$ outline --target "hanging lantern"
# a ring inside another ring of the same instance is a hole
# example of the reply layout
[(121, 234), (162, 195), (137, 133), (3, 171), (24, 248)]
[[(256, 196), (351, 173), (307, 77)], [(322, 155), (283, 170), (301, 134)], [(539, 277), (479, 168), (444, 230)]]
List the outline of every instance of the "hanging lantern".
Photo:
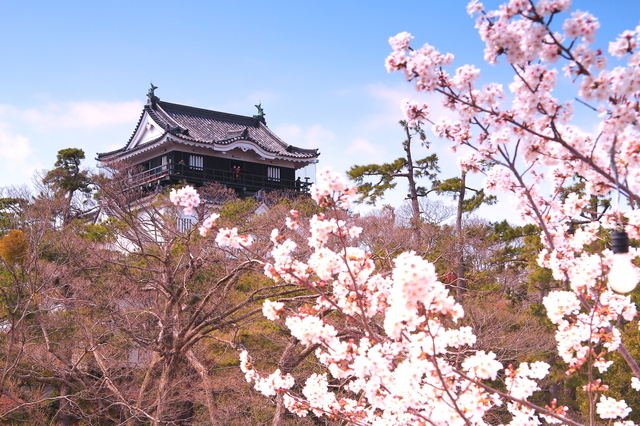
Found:
[(638, 272), (632, 262), (631, 256), (629, 254), (629, 239), (627, 233), (623, 231), (614, 230), (612, 234), (612, 250), (614, 254), (613, 258), (613, 262), (608, 275), (609, 285), (612, 290), (621, 293), (627, 293), (635, 289), (639, 279)]

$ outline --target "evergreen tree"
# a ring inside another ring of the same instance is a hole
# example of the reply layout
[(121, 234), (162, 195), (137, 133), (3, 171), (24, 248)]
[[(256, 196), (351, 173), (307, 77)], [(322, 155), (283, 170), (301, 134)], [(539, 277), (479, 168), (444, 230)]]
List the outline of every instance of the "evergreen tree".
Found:
[[(358, 191), (360, 195), (359, 201), (373, 204), (385, 195), (387, 191), (397, 186), (397, 178), (406, 178), (408, 182), (408, 193), (407, 197), (411, 203), (413, 215), (412, 222), (414, 227), (418, 227), (420, 215), (419, 197), (424, 197), (430, 192), (429, 188), (419, 185), (417, 179), (426, 178), (433, 182), (440, 171), (438, 164), (438, 158), (436, 154), (432, 154), (417, 160), (413, 160), (412, 145), (413, 140), (417, 137), (423, 147), (428, 148), (430, 144), (424, 131), (419, 124), (410, 126), (406, 121), (399, 121), (405, 132), (406, 139), (401, 143), (406, 154), (389, 163), (351, 166), (346, 175), (358, 185)], [(364, 180), (369, 177), (376, 177), (378, 182), (369, 182)]]
[(92, 191), (92, 179), (89, 172), (80, 168), (82, 162), (85, 158), (85, 154), (82, 149), (74, 148), (68, 148), (58, 151), (57, 160), (54, 164), (55, 168), (49, 171), (42, 180), (43, 184), (51, 191), (54, 197), (65, 201), (62, 206), (61, 214), (63, 223), (68, 223), (69, 220), (83, 212), (85, 210), (74, 203), (75, 194), (89, 195)]

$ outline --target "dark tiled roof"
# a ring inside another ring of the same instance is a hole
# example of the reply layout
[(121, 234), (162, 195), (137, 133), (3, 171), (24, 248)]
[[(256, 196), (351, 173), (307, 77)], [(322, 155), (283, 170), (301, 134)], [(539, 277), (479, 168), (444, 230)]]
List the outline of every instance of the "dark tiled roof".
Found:
[[(316, 149), (303, 149), (287, 144), (272, 132), (263, 122), (256, 118), (191, 107), (162, 101), (156, 101), (145, 106), (136, 128), (127, 145), (128, 146), (135, 134), (145, 112), (165, 131), (163, 135), (168, 133), (188, 141), (210, 144), (227, 145), (239, 140), (248, 140), (254, 142), (263, 149), (279, 156), (295, 159), (313, 159), (319, 155)], [(98, 154), (98, 159), (109, 157), (118, 153), (124, 153), (127, 147), (107, 153)], [(148, 145), (157, 141), (145, 142), (144, 147)]]

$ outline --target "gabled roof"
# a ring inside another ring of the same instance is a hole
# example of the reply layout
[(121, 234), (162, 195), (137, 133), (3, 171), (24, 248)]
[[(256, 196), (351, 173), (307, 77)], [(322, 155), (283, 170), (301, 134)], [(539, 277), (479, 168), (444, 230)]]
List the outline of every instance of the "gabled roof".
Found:
[[(252, 142), (262, 149), (279, 157), (295, 160), (310, 161), (318, 157), (318, 149), (303, 149), (288, 144), (283, 141), (268, 128), (260, 116), (255, 117), (243, 116), (198, 108), (161, 101), (156, 98), (151, 100), (145, 106), (135, 129), (126, 146), (118, 150), (105, 153), (99, 153), (97, 159), (101, 161), (111, 160), (156, 143), (166, 136), (171, 135), (186, 142), (192, 142), (220, 146), (229, 145), (240, 140)], [(146, 115), (164, 130), (161, 136), (140, 144), (134, 144), (134, 140)]]

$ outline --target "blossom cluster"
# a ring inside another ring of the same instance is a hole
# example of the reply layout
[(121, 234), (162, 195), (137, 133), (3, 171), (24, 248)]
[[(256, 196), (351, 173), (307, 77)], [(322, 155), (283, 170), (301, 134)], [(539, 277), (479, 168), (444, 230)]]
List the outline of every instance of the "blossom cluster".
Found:
[[(625, 349), (620, 326), (637, 319), (637, 309), (630, 297), (613, 292), (606, 281), (615, 253), (597, 248), (610, 230), (623, 226), (632, 238), (640, 238), (640, 150), (640, 27), (623, 33), (609, 45), (609, 54), (623, 64), (608, 70), (604, 50), (592, 47), (600, 24), (589, 12), (570, 12), (570, 0), (510, 0), (496, 10), (487, 10), (476, 0), (471, 1), (467, 8), (485, 45), (484, 58), (493, 65), (503, 58), (515, 73), (510, 84), (482, 83), (481, 70), (466, 64), (450, 70), (454, 57), (428, 44), (413, 49), (413, 36), (404, 32), (389, 39), (392, 50), (385, 63), (388, 72), (398, 71), (419, 90), (439, 96), (449, 116), (433, 119), (432, 133), (468, 153), (458, 163), (466, 172), (486, 171), (485, 190), (508, 193), (522, 219), (539, 227), (543, 248), (537, 264), (550, 270), (559, 287), (543, 298), (548, 317), (556, 329), (557, 349), (569, 375), (588, 369), (590, 379), (612, 366), (611, 351), (620, 351), (636, 377), (628, 380), (634, 389), (640, 389), (640, 368)], [(286, 232), (308, 233), (309, 257), (303, 258), (297, 244), (275, 229), (271, 236), (273, 248), (263, 271), (270, 278), (299, 286), (316, 296), (312, 304), (291, 307), (280, 301), (265, 301), (262, 312), (268, 319), (282, 322), (303, 345), (317, 345), (316, 357), (328, 373), (312, 375), (299, 387), (290, 375), (258, 372), (246, 352), (241, 355), (241, 367), (248, 381), (267, 397), (280, 393), (288, 409), (298, 415), (330, 415), (358, 425), (485, 425), (487, 411), (502, 405), (510, 412), (512, 425), (536, 425), (542, 422), (576, 424), (565, 416), (568, 409), (552, 401), (544, 408), (528, 401), (549, 371), (549, 365), (537, 361), (504, 368), (493, 353), (474, 349), (476, 338), (471, 328), (457, 325), (465, 312), (436, 276), (434, 266), (412, 252), (397, 255), (391, 275), (378, 273), (370, 254), (356, 243), (361, 230), (349, 224), (340, 210), (350, 208), (356, 189), (331, 170), (323, 169), (310, 195), (325, 210), (305, 224), (294, 210), (286, 222)], [(599, 379), (592, 379), (582, 388), (591, 394), (597, 416), (605, 420), (624, 419), (631, 410), (625, 402), (605, 395), (609, 387)], [(406, 100), (401, 106), (410, 127), (430, 120), (427, 105)], [(234, 248), (246, 247), (252, 240), (233, 229), (218, 230), (216, 242)], [(185, 188), (170, 195), (173, 202), (191, 210), (197, 203), (197, 194)], [(562, 98), (556, 87), (566, 78), (575, 84), (580, 104)], [(579, 114), (593, 114), (593, 132), (577, 127), (574, 112), (589, 103)], [(507, 390), (499, 392), (485, 382), (501, 378)], [(606, 197), (627, 199), (628, 209), (619, 202), (612, 211)], [(634, 260), (640, 253), (632, 248), (628, 256)], [(204, 230), (212, 229), (216, 218), (210, 219)], [(613, 424), (630, 426), (633, 422), (620, 420)], [(338, 390), (328, 383), (340, 383)]]
[(610, 419), (623, 418), (627, 416), (631, 411), (631, 410), (624, 401), (618, 401), (612, 398), (601, 395), (600, 401), (596, 405), (596, 411), (601, 418), (606, 419)]
[[(607, 283), (607, 276), (616, 255), (609, 250), (599, 251), (593, 249), (611, 229), (623, 226), (632, 238), (640, 237), (640, 144), (640, 27), (624, 32), (609, 44), (608, 54), (625, 64), (608, 69), (603, 49), (593, 47), (600, 24), (594, 16), (584, 11), (569, 12), (570, 0), (509, 1), (496, 10), (486, 10), (480, 2), (472, 0), (466, 11), (476, 18), (476, 27), (485, 45), (485, 60), (494, 65), (502, 58), (514, 69), (513, 81), (507, 86), (512, 96), (504, 96), (502, 85), (495, 83), (479, 85), (481, 72), (475, 66), (463, 65), (450, 72), (452, 55), (440, 53), (430, 45), (413, 49), (411, 35), (405, 32), (389, 39), (392, 50), (385, 63), (389, 72), (398, 71), (419, 90), (440, 95), (443, 106), (452, 112), (446, 117), (435, 119), (432, 129), (436, 135), (451, 142), (454, 149), (463, 146), (471, 148), (459, 162), (464, 171), (483, 172), (483, 164), (493, 165), (486, 173), (484, 188), (491, 192), (511, 194), (512, 202), (524, 220), (539, 226), (544, 247), (538, 259), (539, 266), (550, 269), (555, 280), (564, 284), (565, 289), (549, 293), (543, 301), (549, 318), (557, 327), (556, 337), (559, 355), (566, 362), (569, 375), (587, 367), (604, 373), (612, 363), (608, 353), (617, 350), (625, 352), (620, 325), (637, 319), (637, 310), (630, 297), (614, 293)], [(563, 77), (576, 84), (577, 98), (586, 106), (580, 114), (593, 114), (593, 132), (586, 131), (575, 124), (573, 100), (559, 100), (556, 88)], [(628, 413), (626, 403), (602, 396), (595, 412), (603, 419), (624, 418)], [(526, 398), (535, 387), (522, 385), (533, 377), (521, 378), (509, 368), (510, 383), (521, 383), (519, 397)], [(508, 406), (514, 419), (531, 420), (532, 410), (511, 402)], [(637, 276), (638, 268), (630, 262), (640, 254), (632, 248), (626, 257), (630, 276)], [(618, 200), (613, 211), (607, 211), (607, 197), (627, 199), (630, 207), (626, 208)], [(640, 377), (640, 368), (630, 356), (625, 356), (635, 376)], [(586, 386), (589, 392), (602, 392), (608, 387), (604, 384)], [(576, 182), (578, 176), (580, 192), (568, 193)]]
[[(475, 381), (495, 380), (504, 369), (494, 353), (472, 350), (476, 338), (471, 328), (453, 326), (465, 313), (438, 278), (433, 265), (414, 253), (399, 254), (390, 277), (377, 273), (369, 253), (348, 243), (357, 241), (358, 232), (345, 221), (329, 216), (330, 211), (323, 215), (315, 215), (305, 226), (294, 211), (288, 223), (296, 223), (290, 230), (308, 226), (310, 254), (306, 261), (295, 258), (297, 244), (274, 230), (271, 237), (273, 243), (272, 260), (265, 265), (265, 272), (268, 276), (298, 285), (317, 294), (316, 304), (287, 308), (282, 302), (264, 301), (263, 312), (268, 319), (282, 322), (302, 345), (317, 345), (316, 356), (329, 372), (324, 374), (313, 374), (305, 380), (300, 393), (278, 371), (261, 373), (249, 362), (246, 354), (241, 355), (241, 364), (247, 379), (267, 397), (279, 391), (288, 409), (297, 415), (330, 415), (361, 425), (391, 425), (432, 423), (445, 425), (484, 424), (483, 418), (488, 410), (503, 403), (497, 395), (478, 385)], [(549, 368), (544, 363), (522, 364), (510, 384), (511, 392), (519, 397), (527, 398), (538, 385), (532, 380), (544, 377)], [(344, 180), (335, 173), (321, 172), (328, 179), (326, 195), (340, 199), (353, 196)], [(350, 325), (347, 329), (337, 318), (326, 314), (331, 311), (340, 312)], [(377, 315), (383, 319), (383, 332), (370, 326)], [(338, 380), (343, 384), (339, 390), (331, 389), (327, 383)], [(347, 330), (355, 327), (359, 330), (355, 335)]]
[(233, 228), (223, 228), (219, 229), (218, 233), (215, 238), (216, 243), (221, 246), (236, 249), (250, 246), (254, 240), (251, 236), (238, 234), (237, 228), (235, 227)]
[[(289, 389), (295, 384), (293, 377), (289, 374), (283, 375), (279, 369), (278, 369), (266, 378), (261, 378), (256, 385), (256, 389), (267, 396), (272, 396), (281, 391)], [(252, 367), (247, 351), (242, 351), (240, 354), (240, 365), (241, 371), (245, 373), (246, 381), (251, 382), (257, 378), (255, 371)]]
[(184, 213), (188, 215), (193, 214), (193, 209), (200, 204), (200, 198), (198, 192), (191, 186), (188, 185), (184, 187), (179, 189), (172, 189), (169, 196), (170, 197), (170, 201), (176, 205), (184, 207)]
[(317, 179), (317, 183), (311, 187), (311, 197), (321, 206), (337, 206), (340, 208), (347, 209), (351, 207), (352, 197), (358, 190), (343, 180), (338, 173), (334, 172), (329, 168), (323, 168), (318, 174)]
[(207, 236), (208, 232), (216, 226), (216, 221), (219, 217), (220, 215), (216, 213), (212, 213), (208, 218), (203, 221), (202, 225), (199, 229), (199, 233), (204, 237)]
[(416, 102), (412, 102), (407, 99), (404, 99), (401, 104), (402, 109), (408, 126), (411, 127), (416, 127), (418, 124), (427, 120), (429, 116), (428, 113), (428, 105), (424, 104), (419, 104)]
[[(218, 231), (215, 238), (216, 243), (220, 246), (235, 249), (251, 246), (253, 239), (250, 235), (239, 235), (236, 228), (224, 228), (218, 229), (216, 225), (216, 220), (221, 216), (217, 213), (212, 213), (204, 220), (198, 230), (201, 236), (206, 237), (213, 228)], [(170, 193), (170, 200), (174, 205), (183, 207), (184, 214), (191, 215), (194, 213), (194, 208), (200, 206), (200, 196), (196, 189), (188, 185), (179, 189), (172, 189)]]

